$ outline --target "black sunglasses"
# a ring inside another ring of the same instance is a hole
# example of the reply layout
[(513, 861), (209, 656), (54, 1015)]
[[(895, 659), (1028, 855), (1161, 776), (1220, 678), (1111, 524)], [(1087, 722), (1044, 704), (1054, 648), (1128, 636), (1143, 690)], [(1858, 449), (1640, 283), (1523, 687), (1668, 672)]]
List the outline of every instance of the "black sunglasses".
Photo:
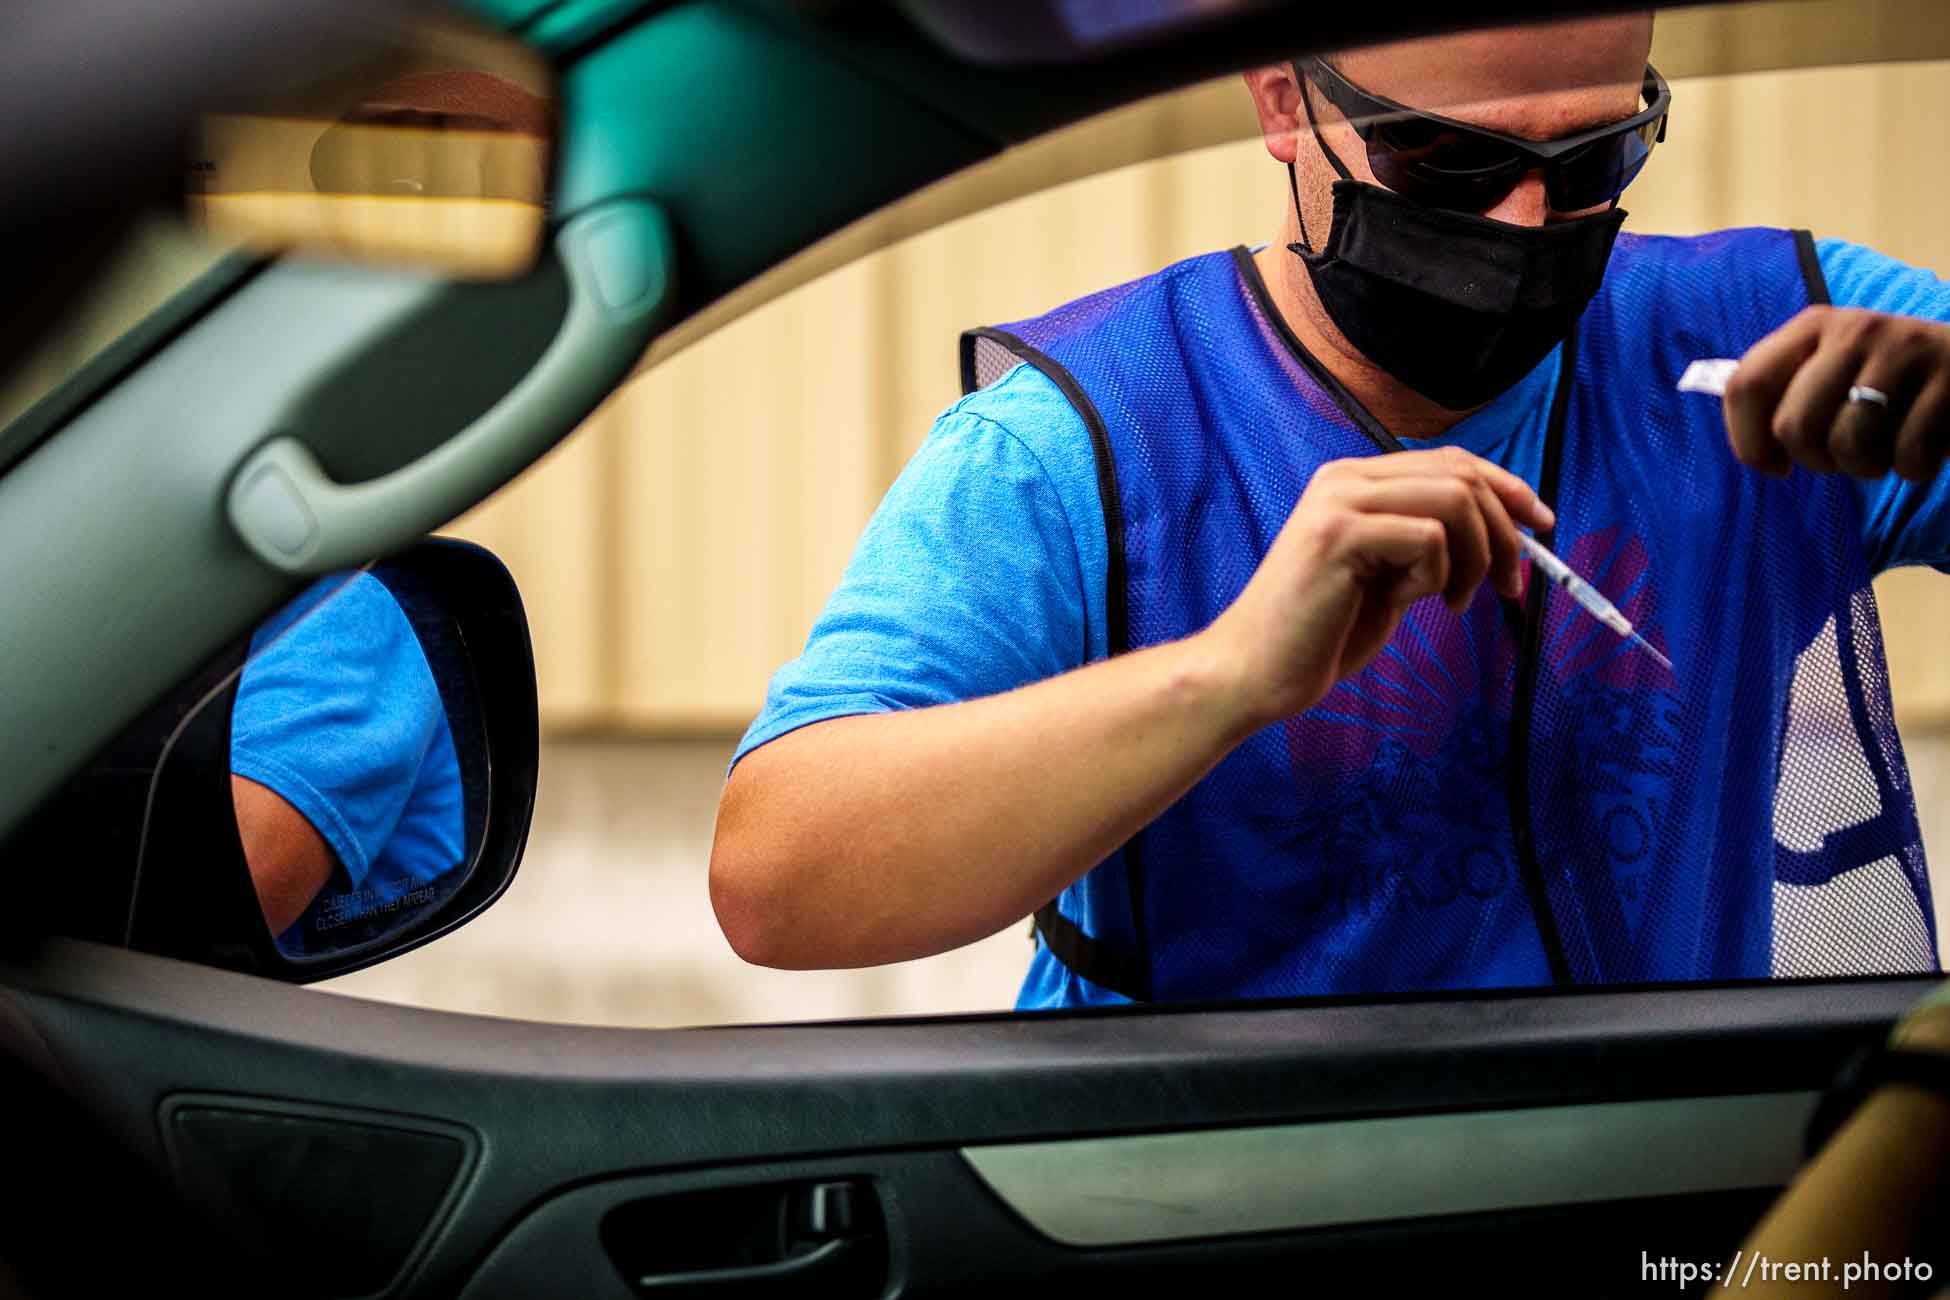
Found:
[(1530, 170), (1542, 168), (1549, 206), (1557, 212), (1572, 212), (1614, 202), (1642, 168), (1655, 144), (1663, 141), (1671, 96), (1667, 82), (1648, 64), (1641, 93), (1648, 106), (1630, 118), (1555, 140), (1531, 141), (1410, 108), (1362, 90), (1317, 57), (1296, 64), (1310, 124), (1314, 114), (1305, 83), (1310, 79), (1348, 120), (1365, 144), (1371, 169), (1382, 185), (1411, 199), (1437, 207), (1480, 214), (1511, 193)]

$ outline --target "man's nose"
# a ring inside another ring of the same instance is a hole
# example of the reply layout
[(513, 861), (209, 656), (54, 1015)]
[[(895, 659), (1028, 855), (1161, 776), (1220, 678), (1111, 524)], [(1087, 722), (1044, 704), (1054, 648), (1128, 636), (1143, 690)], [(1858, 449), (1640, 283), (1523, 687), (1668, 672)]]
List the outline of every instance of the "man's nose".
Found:
[(1515, 225), (1535, 227), (1544, 225), (1550, 211), (1541, 170), (1537, 169), (1526, 174), (1514, 190), (1497, 204), (1480, 214), (1485, 217)]

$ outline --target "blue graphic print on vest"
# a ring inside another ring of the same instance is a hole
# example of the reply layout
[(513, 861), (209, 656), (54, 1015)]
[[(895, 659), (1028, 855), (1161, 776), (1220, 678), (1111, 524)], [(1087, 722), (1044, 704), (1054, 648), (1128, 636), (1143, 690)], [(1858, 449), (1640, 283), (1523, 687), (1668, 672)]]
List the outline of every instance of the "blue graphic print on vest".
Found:
[[(1535, 985), (1558, 978), (1607, 983), (1936, 968), (1934, 928), (1908, 777), (1891, 717), (1857, 497), (1846, 479), (1799, 474), (1778, 481), (1743, 470), (1727, 450), (1718, 402), (1674, 391), (1678, 372), (1695, 357), (1736, 356), (1810, 302), (1812, 250), (1791, 232), (1747, 229), (1688, 239), (1621, 236), (1603, 288), (1581, 324), (1557, 442), (1556, 550), (1611, 597), (1676, 664), (1670, 674), (1555, 595), (1547, 596), (1531, 652), (1519, 653), (1520, 622), (1485, 589), (1459, 619), (1433, 598), (1415, 605), (1383, 654), (1305, 713), (1251, 737), (1134, 841), (1071, 887), (1041, 923), (1052, 950), (1122, 993), (1168, 999)], [(1109, 540), (1112, 652), (1180, 638), (1202, 628), (1238, 595), (1316, 469), (1331, 459), (1380, 454), (1391, 441), (1298, 349), (1243, 252), (1196, 258), (1026, 322), (971, 334), (964, 343), (964, 384), (974, 388), (1025, 358), (1058, 382), (1093, 433)]]

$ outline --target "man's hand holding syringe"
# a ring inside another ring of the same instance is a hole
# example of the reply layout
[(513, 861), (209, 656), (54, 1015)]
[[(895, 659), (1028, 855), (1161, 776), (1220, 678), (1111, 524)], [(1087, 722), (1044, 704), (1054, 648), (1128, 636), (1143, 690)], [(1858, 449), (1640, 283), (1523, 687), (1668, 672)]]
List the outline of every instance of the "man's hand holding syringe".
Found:
[(1394, 635), (1409, 605), (1434, 594), (1460, 614), (1486, 581), (1506, 598), (1523, 592), (1523, 528), (1549, 530), (1555, 518), (1521, 477), (1454, 447), (1332, 461), (1316, 471), (1242, 592), (1205, 629), (1186, 638), (1140, 648), (981, 698), (834, 718), (794, 730), (747, 754), (732, 772), (721, 803), (711, 866), (711, 894), (723, 931), (741, 957), (783, 968), (854, 966), (917, 958), (969, 943), (1018, 922), (1128, 841), (1252, 734), (1313, 706), (1334, 684), (1366, 667)]

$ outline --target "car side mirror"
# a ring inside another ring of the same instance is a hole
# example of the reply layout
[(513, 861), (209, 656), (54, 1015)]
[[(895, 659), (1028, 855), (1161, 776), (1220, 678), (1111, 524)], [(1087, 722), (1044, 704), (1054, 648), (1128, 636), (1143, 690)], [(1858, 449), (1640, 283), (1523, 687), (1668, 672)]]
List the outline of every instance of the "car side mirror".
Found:
[(6, 854), (67, 863), (66, 880), (52, 888), (38, 870), (56, 932), (298, 983), (329, 978), (397, 956), (467, 923), (498, 899), (516, 874), (532, 815), (539, 755), (535, 671), (525, 614), (513, 579), (496, 557), (472, 543), (432, 538), (369, 567), (321, 578), (221, 653), (105, 752), (40, 814)]

